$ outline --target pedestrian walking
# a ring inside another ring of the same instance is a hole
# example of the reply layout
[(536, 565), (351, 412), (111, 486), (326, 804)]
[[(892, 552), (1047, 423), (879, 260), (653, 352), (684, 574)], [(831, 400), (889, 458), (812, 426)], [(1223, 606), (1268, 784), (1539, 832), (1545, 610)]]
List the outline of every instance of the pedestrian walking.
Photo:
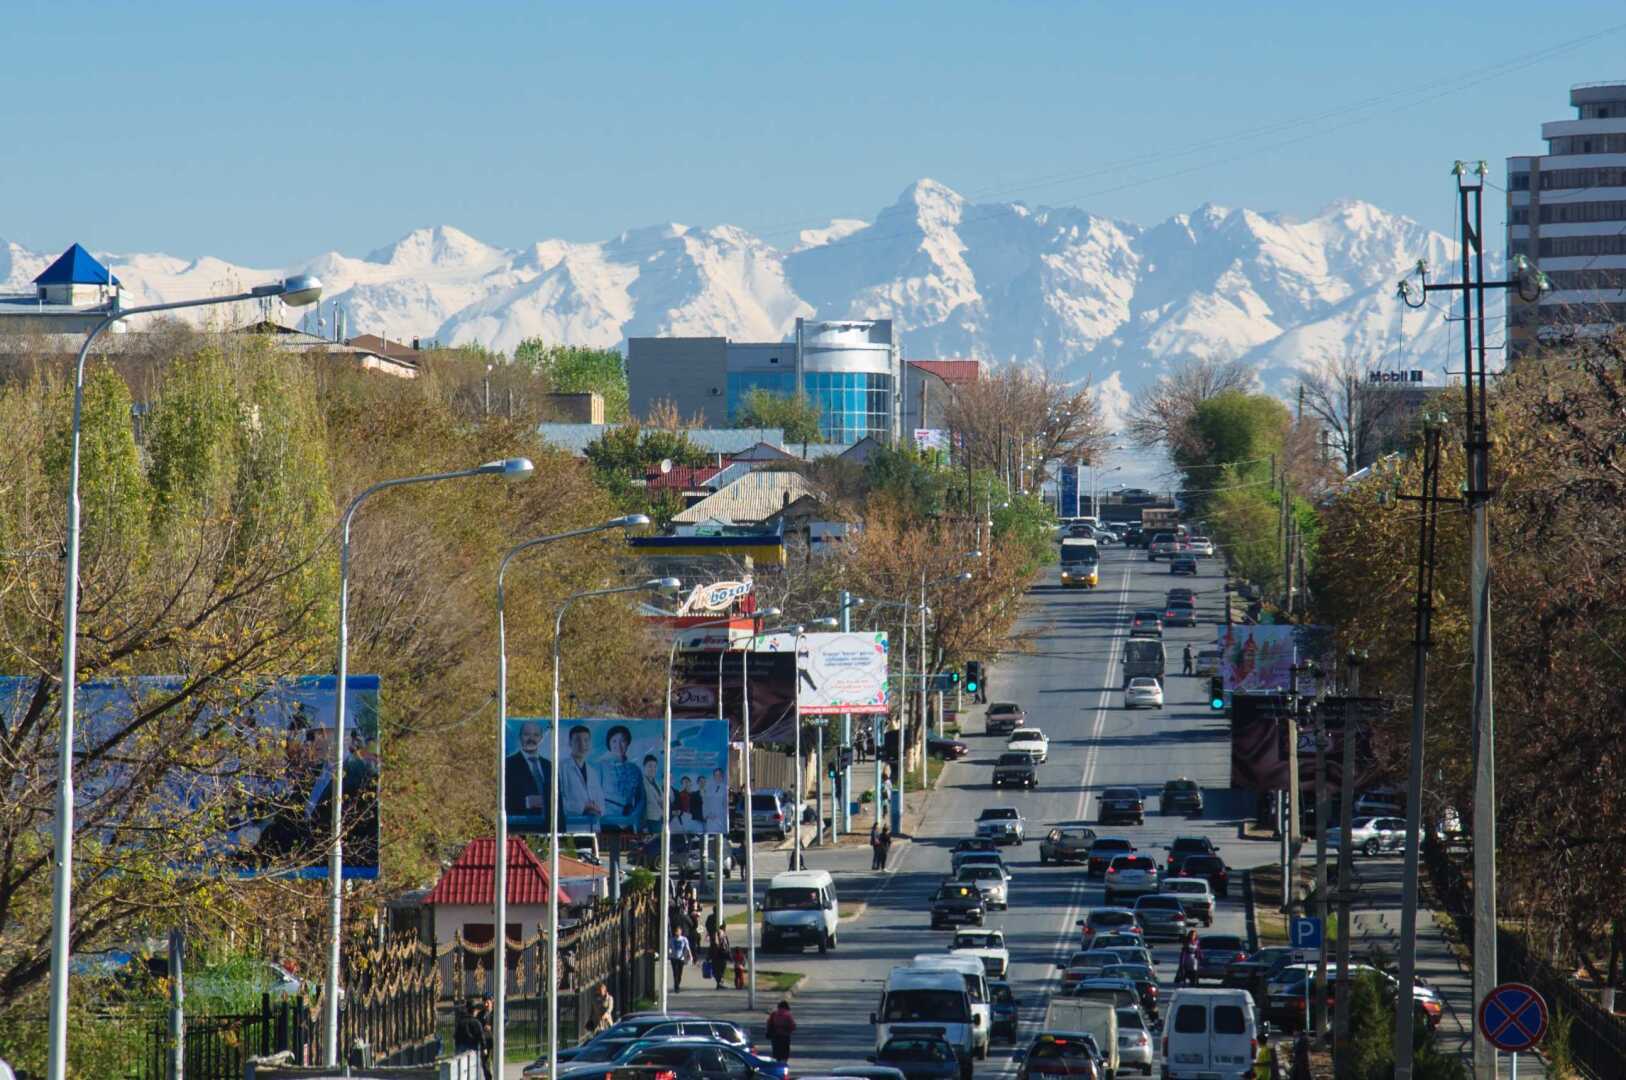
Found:
[(1190, 931), (1181, 949), (1178, 966), (1176, 984), (1184, 984), (1194, 986), (1199, 984), (1198, 974), (1201, 961), (1201, 948), (1195, 931)]
[(889, 825), (883, 824), (878, 838), (879, 858), (879, 864), (878, 869), (884, 870), (887, 864), (892, 840), (892, 836)]
[(483, 1055), (484, 1031), (478, 1016), (478, 999), (471, 997), (458, 1007), (453, 1030), (454, 1049), (456, 1053), (472, 1052)]
[(686, 965), (693, 960), (693, 951), (690, 943), (681, 926), (674, 926), (669, 947), (669, 957), (672, 971), (673, 989), (680, 993), (683, 972)]
[(775, 1010), (769, 1014), (767, 1021), (767, 1034), (772, 1047), (773, 1060), (789, 1063), (792, 1036), (796, 1029), (796, 1023), (787, 1000), (782, 999)]
[(730, 945), (726, 928), (720, 927), (710, 944), (708, 957), (716, 989), (723, 989), (730, 953)]
[(712, 911), (708, 913), (705, 926), (708, 943), (715, 941), (720, 927), (719, 912), (715, 907)]
[(1183, 675), (1194, 675), (1194, 657), (1191, 644), (1187, 643), (1184, 647), (1183, 654)]
[(599, 983), (596, 1002), (596, 1020), (592, 1030), (594, 1034), (607, 1030), (614, 1024), (614, 1017), (615, 1003), (607, 983)]
[(883, 869), (883, 859), (880, 838), (879, 824), (872, 826), (869, 841), (872, 851), (872, 871), (877, 871)]

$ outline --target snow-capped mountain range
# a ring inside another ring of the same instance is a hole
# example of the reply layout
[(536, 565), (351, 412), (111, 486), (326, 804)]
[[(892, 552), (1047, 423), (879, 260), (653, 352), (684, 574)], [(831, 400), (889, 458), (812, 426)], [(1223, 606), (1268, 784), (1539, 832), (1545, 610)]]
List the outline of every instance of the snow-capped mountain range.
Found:
[[(1432, 383), (1448, 359), (1444, 313), (1437, 307), (1404, 313), (1394, 286), (1422, 258), (1443, 269), (1455, 255), (1451, 239), (1358, 200), (1339, 200), (1308, 220), (1208, 204), (1149, 228), (1071, 208), (972, 202), (940, 183), (921, 179), (870, 221), (839, 219), (777, 238), (777, 244), (735, 226), (651, 225), (593, 244), (548, 239), (518, 250), (492, 247), (450, 226), (419, 229), (361, 259), (330, 252), (284, 269), (249, 268), (205, 256), (191, 261), (160, 254), (100, 254), (122, 280), (126, 304), (174, 299), (257, 283), (297, 270), (319, 275), (327, 288), (320, 317), (331, 334), (334, 303), (344, 309), (346, 332), (484, 345), (509, 352), (525, 338), (604, 347), (620, 346), (630, 335), (719, 335), (738, 340), (783, 340), (798, 317), (891, 317), (909, 357), (1042, 361), (1070, 379), (1091, 378), (1111, 412), (1169, 363), (1187, 356), (1240, 358), (1257, 366), (1267, 387), (1282, 388), (1292, 371), (1329, 356), (1353, 354), (1371, 366), (1428, 369)], [(0, 291), (22, 292), (58, 252), (35, 252), (0, 240)], [(315, 330), (315, 315), (290, 310), (276, 317)]]

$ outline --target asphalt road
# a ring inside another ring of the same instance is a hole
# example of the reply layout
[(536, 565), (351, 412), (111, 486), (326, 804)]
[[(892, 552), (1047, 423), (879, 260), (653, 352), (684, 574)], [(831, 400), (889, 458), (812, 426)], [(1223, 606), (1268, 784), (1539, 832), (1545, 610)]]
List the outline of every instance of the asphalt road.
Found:
[[(1100, 883), (1089, 881), (1081, 867), (1039, 866), (1038, 842), (1048, 822), (1097, 818), (1099, 791), (1106, 786), (1137, 785), (1146, 795), (1147, 823), (1097, 830), (1127, 836), (1156, 855), (1175, 834), (1208, 834), (1232, 866), (1265, 863), (1274, 858), (1274, 844), (1237, 841), (1236, 823), (1249, 807), (1229, 792), (1229, 723), (1207, 708), (1206, 680), (1179, 676), (1181, 648), (1212, 642), (1223, 598), (1219, 563), (1204, 560), (1197, 580), (1169, 575), (1167, 562), (1149, 563), (1142, 552), (1106, 549), (1099, 588), (1086, 592), (1061, 590), (1054, 568), (1028, 598), (1024, 623), (1041, 634), (1035, 652), (1003, 660), (991, 675), (990, 700), (1014, 700), (1026, 707), (1028, 724), (1046, 731), (1051, 748), (1036, 791), (991, 788), (991, 767), (1004, 741), (973, 728), (963, 734), (973, 752), (946, 769), (917, 836), (895, 856), (895, 873), (880, 879), (868, 871), (868, 848), (808, 851), (807, 865), (832, 870), (843, 897), (869, 898), (865, 912), (841, 927), (839, 948), (827, 955), (759, 956), (759, 966), (808, 973), (793, 1008), (800, 1024), (792, 1063), (800, 1074), (860, 1059), (873, 1051), (873, 1028), (868, 1021), (889, 970), (920, 953), (944, 951), (951, 934), (929, 929), (928, 898), (948, 870), (950, 844), (974, 831), (973, 822), (985, 805), (1015, 805), (1027, 820), (1028, 844), (1005, 850), (1013, 873), (1010, 911), (989, 914), (989, 925), (1003, 928), (1012, 956), (1011, 979), (1022, 1008), (1021, 1043), (1035, 1035), (1063, 961), (1079, 938), (1075, 923), (1090, 907), (1105, 904)], [(1201, 626), (1165, 631), (1170, 666), (1164, 710), (1126, 710), (1121, 707), (1121, 656), (1130, 616), (1137, 607), (1159, 607), (1172, 583), (1198, 589)], [(1204, 788), (1206, 808), (1202, 818), (1162, 817), (1157, 799), (1165, 779), (1189, 776)], [(737, 996), (726, 1010), (710, 989), (674, 997), (672, 1006), (717, 1015), (738, 1015)], [(1238, 887), (1218, 907), (1213, 932), (1244, 933), (1244, 915)], [(991, 1077), (1015, 1073), (1010, 1049), (1000, 1044), (976, 1074)], [(1162, 942), (1153, 949), (1166, 992), (1172, 988), (1178, 946)]]

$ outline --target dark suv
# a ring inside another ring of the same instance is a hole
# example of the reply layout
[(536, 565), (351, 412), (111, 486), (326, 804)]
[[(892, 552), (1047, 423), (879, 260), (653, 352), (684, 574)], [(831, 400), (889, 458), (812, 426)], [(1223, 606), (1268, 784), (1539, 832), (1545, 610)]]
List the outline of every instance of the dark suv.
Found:
[(1192, 780), (1184, 778), (1170, 779), (1164, 784), (1160, 801), (1161, 812), (1166, 815), (1173, 814), (1202, 815), (1204, 806), (1201, 788)]
[(1202, 878), (1208, 880), (1216, 896), (1225, 898), (1228, 894), (1228, 868), (1218, 854), (1194, 854), (1178, 858), (1170, 867), (1170, 876)]
[(1127, 787), (1106, 788), (1101, 794), (1100, 822), (1106, 824), (1123, 821), (1138, 825), (1144, 825), (1144, 801), (1138, 789)]

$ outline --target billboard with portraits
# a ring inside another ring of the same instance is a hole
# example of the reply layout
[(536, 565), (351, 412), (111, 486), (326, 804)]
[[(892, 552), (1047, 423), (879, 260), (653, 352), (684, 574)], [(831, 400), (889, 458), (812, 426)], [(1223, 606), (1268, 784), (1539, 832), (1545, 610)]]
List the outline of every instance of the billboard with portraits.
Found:
[(610, 830), (640, 834), (660, 833), (663, 807), (669, 807), (674, 833), (727, 833), (730, 796), (727, 722), (713, 719), (674, 719), (671, 761), (673, 791), (669, 797), (664, 788), (664, 721), (660, 719), (565, 718), (559, 733), (562, 761), (552, 759), (552, 722), (549, 718), (509, 717), (505, 732), (505, 811), (510, 832), (549, 832), (552, 824), (548, 795), (557, 766), (562, 832), (598, 832)]

